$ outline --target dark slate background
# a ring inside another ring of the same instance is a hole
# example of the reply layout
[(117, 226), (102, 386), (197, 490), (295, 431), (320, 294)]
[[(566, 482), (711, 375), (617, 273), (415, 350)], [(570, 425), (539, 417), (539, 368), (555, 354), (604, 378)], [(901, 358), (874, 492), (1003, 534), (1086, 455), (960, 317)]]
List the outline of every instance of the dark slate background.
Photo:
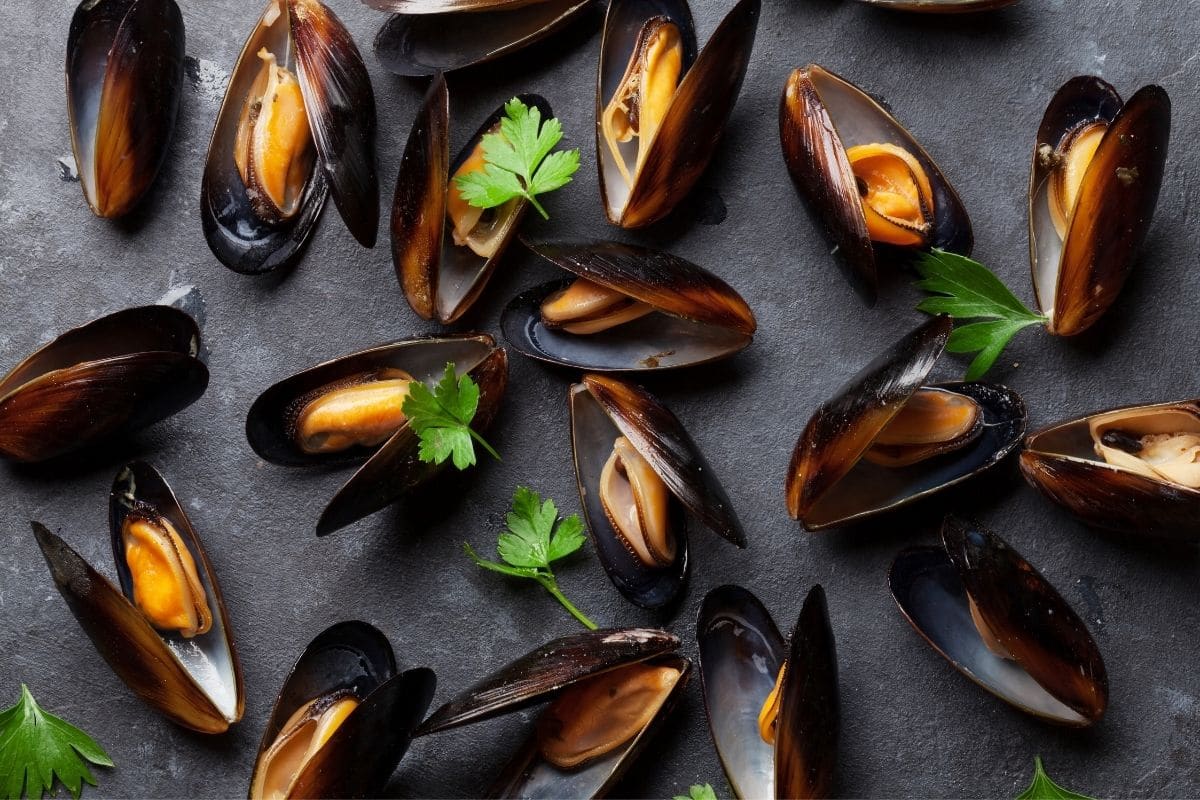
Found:
[[(1200, 793), (1197, 550), (1098, 534), (1074, 522), (1023, 484), (1012, 461), (954, 495), (857, 529), (808, 536), (786, 516), (782, 487), (791, 448), (811, 411), (861, 365), (918, 322), (915, 291), (897, 279), (874, 310), (854, 296), (789, 183), (779, 151), (775, 108), (787, 72), (812, 60), (833, 68), (882, 97), (937, 160), (973, 214), (978, 256), (1029, 299), (1024, 194), (1036, 126), (1054, 89), (1075, 73), (1100, 73), (1126, 95), (1147, 82), (1163, 83), (1174, 100), (1174, 137), (1157, 216), (1135, 274), (1114, 310), (1091, 332), (1075, 341), (1053, 340), (1036, 329), (1023, 333), (993, 375), (1024, 393), (1034, 427), (1111, 405), (1197, 396), (1197, 238), (1188, 214), (1197, 195), (1200, 152), (1188, 145), (1197, 131), (1200, 20), (1188, 0), (1028, 0), (1001, 12), (958, 18), (908, 16), (835, 0), (766, 0), (751, 68), (724, 141), (685, 211), (653, 230), (628, 234), (606, 225), (596, 185), (592, 125), (598, 14), (548, 45), (451, 81), (454, 149), (499, 102), (520, 91), (540, 91), (552, 103), (585, 163), (575, 183), (549, 200), (550, 223), (529, 216), (526, 231), (538, 236), (619, 238), (668, 248), (717, 272), (743, 293), (759, 317), (759, 333), (751, 349), (723, 365), (645, 380), (683, 419), (723, 480), (749, 533), (750, 547), (740, 552), (705, 531), (694, 532), (692, 586), (675, 616), (665, 619), (624, 603), (590, 553), (561, 569), (561, 584), (583, 609), (605, 625), (662, 624), (679, 633), (694, 656), (694, 614), (707, 588), (736, 581), (755, 591), (788, 629), (810, 585), (825, 585), (838, 644), (843, 730), (837, 790), (847, 796), (1004, 796), (1026, 786), (1036, 753), (1063, 784), (1098, 795), (1194, 796)], [(579, 626), (541, 590), (481, 572), (461, 554), (462, 540), (491, 550), (514, 485), (527, 484), (577, 512), (564, 393), (572, 375), (512, 355), (510, 389), (491, 440), (505, 456), (433, 491), (422, 508), (392, 508), (327, 539), (313, 536), (315, 518), (347, 473), (287, 469), (258, 461), (243, 439), (244, 414), (257, 394), (274, 381), (328, 357), (436, 328), (411, 314), (393, 276), (385, 229), (374, 251), (357, 246), (330, 205), (303, 263), (291, 275), (247, 278), (223, 269), (206, 247), (197, 213), (201, 165), (227, 74), (260, 8), (242, 0), (185, 1), (189, 79), (168, 164), (140, 213), (119, 224), (93, 218), (59, 160), (70, 154), (62, 80), (64, 44), (73, 2), (18, 0), (0, 5), (0, 358), (5, 369), (58, 332), (105, 313), (195, 288), (204, 302), (212, 382), (205, 397), (175, 418), (76, 467), (0, 469), (0, 701), (7, 705), (25, 681), (43, 704), (96, 735), (117, 763), (90, 796), (232, 796), (244, 794), (261, 729), (286, 671), (309, 638), (336, 620), (361, 617), (387, 632), (405, 666), (428, 665), (439, 674), (438, 702), (506, 660)], [(111, 575), (105, 501), (118, 463), (133, 456), (153, 461), (175, 487), (216, 564), (239, 643), (248, 694), (245, 719), (225, 736), (205, 737), (176, 728), (138, 702), (101, 661), (57, 595), (30, 534), (29, 519), (43, 521)], [(980, 516), (1039, 567), (1090, 625), (1106, 658), (1113, 692), (1108, 716), (1091, 732), (1059, 731), (1011, 710), (951, 669), (904, 623), (886, 589), (885, 570), (901, 546), (935, 540), (935, 523), (947, 508)], [(530, 716), (517, 715), (416, 742), (390, 787), (401, 796), (463, 796), (481, 792), (523, 735)], [(618, 793), (663, 798), (704, 780), (729, 795), (708, 735), (697, 680), (685, 703)], [(365, 52), (380, 109), (378, 159), (385, 209), (422, 86), (378, 69), (369, 46), (384, 16), (349, 0), (331, 0)], [(506, 299), (557, 272), (516, 250), (485, 295), (472, 327), (493, 332)], [(694, 8), (704, 40), (726, 4), (705, 1)], [(965, 363), (949, 355), (936, 368), (941, 379), (959, 375)]]

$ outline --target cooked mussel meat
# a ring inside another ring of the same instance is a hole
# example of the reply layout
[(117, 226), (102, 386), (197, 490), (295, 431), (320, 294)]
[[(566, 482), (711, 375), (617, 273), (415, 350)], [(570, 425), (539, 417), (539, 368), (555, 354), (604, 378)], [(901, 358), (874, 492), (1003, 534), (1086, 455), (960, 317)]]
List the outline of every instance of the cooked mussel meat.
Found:
[(351, 377), (320, 388), (296, 401), (297, 408), (294, 437), (297, 447), (304, 453), (312, 454), (338, 452), (354, 447), (370, 448), (378, 445), (390, 438), (405, 422), (403, 408), (413, 377), (402, 369), (383, 367), (376, 370)]
[(160, 630), (177, 632), (184, 639), (208, 632), (212, 625), (212, 613), (193, 556), (170, 521), (161, 517), (131, 513), (125, 517), (121, 530), (125, 561), (132, 580), (133, 602), (151, 624)]
[(464, 198), (458, 184), (459, 179), (470, 174), (484, 172), (485, 166), (483, 136), (493, 135), (503, 137), (498, 122), (485, 131), (450, 179), (447, 189), (446, 214), (451, 227), (452, 239), (455, 245), (468, 247), (478, 256), (485, 259), (494, 257), (505, 242), (509, 227), (524, 205), (521, 198), (515, 198), (495, 208), (485, 209), (472, 205)]
[(1088, 424), (1096, 452), (1105, 462), (1137, 474), (1191, 489), (1200, 489), (1200, 416), (1188, 409), (1178, 408), (1146, 413), (1120, 413), (1093, 417)]
[(249, 797), (256, 799), (276, 800), (289, 797), (297, 779), (307, 765), (359, 705), (361, 701), (349, 689), (338, 689), (310, 701), (299, 707), (285, 723), (273, 742), (261, 756)]
[(872, 441), (863, 457), (870, 462), (884, 467), (904, 467), (963, 448), (975, 440), (983, 428), (983, 414), (979, 402), (969, 396), (945, 389), (922, 387), (909, 398)]
[(638, 558), (648, 567), (668, 566), (674, 562), (677, 546), (671, 530), (670, 510), (671, 496), (666, 485), (650, 464), (623, 435), (614, 440), (612, 453), (606, 462), (601, 474), (599, 490), (600, 499), (610, 523), (615, 531)]
[(909, 151), (892, 144), (871, 143), (849, 147), (846, 153), (860, 195), (868, 232), (872, 241), (903, 247), (923, 247), (927, 245), (932, 227), (934, 200), (929, 180), (923, 167)]

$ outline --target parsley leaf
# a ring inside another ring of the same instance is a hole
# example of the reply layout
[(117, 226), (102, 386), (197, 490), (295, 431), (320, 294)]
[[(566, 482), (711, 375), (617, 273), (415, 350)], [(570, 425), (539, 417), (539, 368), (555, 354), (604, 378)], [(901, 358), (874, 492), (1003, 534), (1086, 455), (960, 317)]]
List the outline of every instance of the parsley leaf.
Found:
[(1053, 782), (1045, 771), (1040, 757), (1035, 757), (1035, 772), (1030, 786), (1023, 792), (1017, 796), (1016, 800), (1093, 800), (1087, 796), (1079, 794), (1063, 788)]
[(469, 425), (477, 413), (481, 389), (470, 376), (465, 374), (456, 380), (455, 364), (446, 363), (444, 375), (432, 391), (421, 381), (412, 381), (402, 407), (402, 411), (419, 438), (418, 456), (421, 461), (440, 464), (450, 458), (457, 469), (464, 470), (477, 462), (473, 443), (477, 442), (498, 461), (501, 456)]
[(717, 797), (711, 785), (706, 783), (702, 785), (698, 784), (690, 786), (688, 795), (677, 795), (672, 800), (717, 800)]
[(22, 683), (20, 700), (16, 704), (0, 713), (0, 798), (19, 800), (24, 795), (41, 798), (45, 792), (53, 788), (56, 778), (78, 799), (82, 791), (82, 781), (94, 786), (96, 782), (88, 769), (87, 763), (105, 767), (115, 766), (101, 747), (86, 733), (40, 708), (26, 686)]
[(960, 255), (936, 249), (918, 255), (915, 266), (922, 279), (915, 284), (920, 288), (935, 295), (926, 298), (917, 306), (918, 310), (931, 314), (945, 313), (957, 320), (982, 320), (956, 328), (949, 338), (946, 350), (956, 353), (978, 353), (967, 369), (965, 380), (975, 380), (983, 376), (994, 363), (1004, 348), (1017, 332), (1026, 327), (1046, 323), (1047, 317), (1029, 310), (995, 274), (978, 262)]
[(549, 499), (543, 501), (537, 493), (526, 487), (518, 487), (514, 494), (511, 509), (506, 517), (507, 530), (498, 537), (497, 550), (504, 563), (482, 559), (469, 544), (464, 543), (464, 551), (479, 567), (509, 576), (535, 580), (553, 596), (585, 627), (594, 630), (598, 627), (567, 599), (558, 588), (551, 564), (579, 550), (585, 541), (582, 523), (577, 514), (560, 520), (555, 503)]
[(568, 184), (580, 165), (579, 149), (551, 152), (563, 137), (561, 123), (554, 117), (542, 122), (539, 108), (526, 106), (520, 99), (514, 98), (505, 104), (505, 115), (500, 121), (500, 131), (483, 135), (482, 144), (485, 169), (468, 172), (455, 178), (460, 195), (471, 205), (480, 208), (493, 208), (518, 197), (526, 198), (546, 220), (550, 218), (535, 196), (556, 190)]

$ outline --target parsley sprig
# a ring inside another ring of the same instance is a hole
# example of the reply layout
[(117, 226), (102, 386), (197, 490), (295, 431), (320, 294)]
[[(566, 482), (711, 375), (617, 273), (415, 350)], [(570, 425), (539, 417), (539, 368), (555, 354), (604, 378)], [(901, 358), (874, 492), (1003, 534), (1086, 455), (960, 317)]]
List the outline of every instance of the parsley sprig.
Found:
[(539, 108), (526, 106), (520, 99), (514, 98), (505, 104), (505, 116), (500, 121), (500, 132), (484, 134), (482, 141), (485, 169), (468, 172), (455, 178), (460, 194), (470, 205), (485, 209), (501, 205), (517, 197), (525, 197), (545, 220), (550, 218), (535, 196), (556, 190), (568, 184), (580, 165), (579, 149), (551, 152), (564, 135), (559, 119), (551, 117), (543, 122)]
[(470, 425), (478, 410), (481, 389), (467, 373), (457, 379), (454, 362), (448, 362), (442, 379), (431, 389), (421, 381), (413, 381), (402, 407), (402, 411), (419, 438), (418, 456), (421, 461), (440, 464), (450, 458), (457, 469), (464, 470), (476, 463), (475, 442), (499, 461), (501, 456)]
[(918, 256), (914, 266), (921, 277), (916, 286), (935, 295), (925, 299), (917, 306), (918, 310), (931, 314), (945, 313), (957, 320), (980, 320), (956, 327), (949, 339), (945, 349), (955, 353), (978, 353), (967, 369), (965, 380), (976, 380), (986, 373), (1015, 334), (1025, 327), (1047, 323), (1047, 317), (1032, 311), (1023, 304), (994, 273), (978, 262), (966, 257), (938, 249), (933, 249)]
[(598, 627), (564, 596), (558, 586), (550, 564), (566, 557), (582, 548), (585, 540), (582, 523), (576, 514), (560, 520), (555, 503), (550, 498), (543, 502), (539, 494), (526, 487), (518, 487), (514, 494), (510, 512), (506, 515), (507, 531), (499, 535), (496, 549), (504, 563), (482, 559), (469, 544), (464, 543), (464, 551), (479, 567), (509, 576), (535, 580), (553, 596), (585, 627), (594, 630)]
[(695, 784), (690, 786), (688, 795), (676, 795), (673, 800), (718, 800), (715, 792), (710, 784)]
[(1093, 800), (1090, 797), (1070, 791), (1054, 783), (1045, 771), (1040, 757), (1035, 757), (1035, 772), (1031, 784), (1027, 789), (1017, 796), (1016, 800)]
[(113, 762), (98, 743), (80, 729), (41, 709), (26, 686), (22, 683), (20, 700), (16, 704), (0, 713), (0, 799), (19, 800), (24, 795), (40, 798), (53, 787), (56, 779), (68, 789), (76, 800), (80, 797), (83, 781), (95, 787), (96, 783), (88, 768), (88, 763), (104, 767), (114, 767)]

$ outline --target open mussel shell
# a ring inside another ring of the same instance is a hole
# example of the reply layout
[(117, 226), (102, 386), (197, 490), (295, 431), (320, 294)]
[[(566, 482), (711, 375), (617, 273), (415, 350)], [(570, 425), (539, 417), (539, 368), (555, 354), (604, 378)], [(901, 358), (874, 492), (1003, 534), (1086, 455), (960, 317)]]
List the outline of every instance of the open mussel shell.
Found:
[[(391, 218), (392, 251), (395, 270), (410, 306), (419, 316), (448, 324), (465, 314), (481, 294), (522, 221), (529, 201), (518, 199), (498, 237), (494, 252), (489, 258), (478, 255), (468, 246), (455, 244), (447, 214), (449, 177), (474, 153), (481, 140), (506, 115), (503, 105), (494, 111), (467, 142), (453, 162), (449, 162), (449, 98), (444, 76), (436, 76), (416, 117), (398, 173)], [(529, 107), (538, 109), (544, 121), (554, 116), (547, 102), (538, 95), (521, 95), (519, 99)]]
[[(649, 608), (661, 607), (675, 598), (685, 582), (688, 569), (688, 552), (685, 511), (737, 546), (745, 547), (745, 535), (725, 492), (703, 456), (676, 416), (650, 393), (630, 383), (599, 375), (585, 375), (582, 383), (572, 386), (569, 393), (573, 453), (581, 502), (591, 538), (607, 574), (621, 593), (634, 603)], [(625, 544), (606, 513), (600, 494), (601, 477), (616, 438), (625, 437), (665, 484), (672, 498), (670, 522), (676, 548), (675, 561), (664, 567), (646, 566)]]
[[(86, 634), (115, 673), (141, 699), (177, 724), (204, 733), (221, 733), (241, 719), (245, 701), (240, 667), (221, 591), (202, 544), (168, 485), (153, 467), (136, 461), (122, 469), (114, 483), (110, 506), (113, 550), (120, 586), (114, 585), (61, 539), (38, 522), (32, 522), (34, 533), (57, 587)], [(130, 599), (134, 591), (121, 540), (121, 525), (130, 510), (169, 521), (196, 565), (212, 617), (211, 629), (190, 638), (156, 630)]]
[[(374, 167), (375, 101), (366, 68), (351, 36), (333, 12), (318, 0), (271, 0), (251, 33), (232, 72), (210, 142), (201, 189), (201, 217), (207, 241), (215, 256), (231, 270), (252, 275), (292, 265), (299, 259), (321, 213), (327, 196), (331, 193), (348, 228), (358, 241), (369, 248), (375, 244), (379, 216), (378, 183)], [(304, 186), (294, 213), (281, 220), (266, 220), (255, 209), (234, 160), (235, 145), (244, 105), (262, 65), (257, 53), (264, 47), (276, 56), (279, 64), (295, 74), (301, 91), (316, 154), (315, 164)]]
[(199, 398), (208, 386), (208, 370), (200, 358), (200, 332), (194, 320), (184, 312), (165, 306), (144, 306), (116, 312), (62, 334), (15, 366), (0, 382), (0, 456), (16, 461), (37, 462), (145, 428), (182, 410)]
[(479, 407), (472, 428), (485, 430), (497, 413), (507, 382), (507, 355), (489, 335), (464, 335), (411, 339), (377, 347), (327, 361), (275, 384), (260, 395), (248, 412), (246, 428), (248, 442), (259, 456), (273, 463), (295, 466), (344, 463), (367, 460), (339, 490), (321, 515), (316, 531), (323, 536), (386, 507), (440, 471), (445, 465), (435, 465), (418, 460), (418, 437), (406, 422), (386, 441), (374, 448), (355, 447), (341, 452), (318, 454), (305, 453), (296, 445), (295, 428), (298, 412), (320, 389), (378, 369), (399, 369), (424, 382), (437, 382), (447, 363), (454, 362), (458, 375), (469, 374), (480, 387)]
[[(1075, 335), (1087, 329), (1112, 305), (1122, 288), (1150, 226), (1164, 174), (1170, 128), (1171, 106), (1167, 91), (1156, 85), (1141, 88), (1124, 104), (1114, 88), (1098, 77), (1082, 76), (1072, 78), (1058, 90), (1044, 114), (1035, 145), (1030, 176), (1029, 201), (1030, 254), (1034, 288), (1039, 308), (1050, 317), (1046, 329), (1057, 335)], [(1060, 233), (1054, 220), (1052, 183), (1064, 166), (1062, 157), (1077, 133), (1095, 124), (1107, 126), (1081, 178), (1074, 207), (1065, 211), (1065, 233)]]
[[(947, 516), (942, 528), (943, 547), (914, 547), (899, 553), (889, 572), (890, 588), (898, 606), (920, 635), (963, 674), (1007, 702), (1025, 712), (1058, 724), (1081, 727), (1097, 723), (1108, 705), (1108, 684), (1103, 659), (1085, 625), (1061, 596), (1029, 563), (995, 534), (973, 523)], [(972, 603), (994, 642), (988, 645), (972, 617)], [(992, 648), (1001, 646), (1010, 657), (1001, 657)]]
[[(803, 798), (828, 796), (832, 788), (839, 726), (836, 656), (823, 590), (819, 585), (809, 591), (788, 647), (768, 612), (754, 595), (738, 586), (721, 586), (709, 592), (700, 609), (697, 625), (705, 706), (714, 743), (733, 792), (739, 798)], [(779, 669), (786, 659), (788, 666), (781, 692), (776, 745), (767, 744), (760, 736), (758, 715), (775, 684)]]
[[(789, 468), (786, 491), (789, 513), (811, 531), (844, 525), (902, 507), (968, 479), (998, 463), (1017, 446), (1025, 432), (1027, 411), (1019, 395), (1004, 386), (983, 382), (923, 384), (943, 349), (952, 327), (950, 319), (940, 315), (926, 322), (868, 365), (812, 416), (796, 445)], [(929, 389), (963, 396), (977, 403), (981, 416), (978, 434), (958, 449), (905, 466), (882, 466), (863, 458), (877, 437), (918, 389)]]
[(184, 20), (174, 0), (84, 0), (74, 12), (67, 42), (66, 81), (72, 145), (85, 199), (94, 213), (101, 217), (120, 217), (134, 208), (152, 184), (167, 155), (182, 93), (185, 44)]
[(283, 684), (262, 737), (249, 797), (253, 798), (264, 756), (294, 713), (308, 702), (340, 691), (352, 694), (359, 703), (324, 744), (307, 761), (295, 779), (288, 797), (337, 798), (381, 796), (387, 781), (408, 748), (415, 728), (423, 717), (435, 691), (436, 680), (433, 672), (422, 667), (398, 673), (392, 648), (384, 634), (365, 622), (349, 621), (335, 624), (318, 635), (305, 649)]
[(849, 147), (870, 144), (889, 144), (903, 149), (919, 163), (930, 183), (934, 208), (927, 245), (969, 256), (974, 241), (969, 218), (959, 196), (924, 149), (893, 116), (859, 87), (816, 64), (792, 71), (781, 97), (779, 122), (781, 143), (787, 168), (800, 195), (822, 223), (852, 285), (872, 304), (877, 298), (879, 285), (878, 262), (889, 256), (888, 245), (877, 245), (871, 240), (856, 178), (846, 153)]
[[(595, 0), (537, 0), (533, 2), (439, 3), (389, 2), (385, 1), (368, 3), (384, 10), (398, 10), (377, 33), (374, 45), (376, 57), (386, 69), (400, 76), (424, 76), (453, 71), (488, 62), (524, 48), (560, 30), (593, 4)], [(426, 8), (443, 6), (447, 9), (440, 11)]]
[[(1047, 497), (1089, 525), (1132, 534), (1200, 541), (1200, 489), (1177, 483), (1155, 474), (1141, 474), (1121, 465), (1110, 464), (1098, 453), (1091, 429), (1092, 425), (1127, 420), (1187, 419), (1193, 421), (1192, 429), (1200, 432), (1200, 400), (1188, 400), (1115, 409), (1056, 424), (1026, 436), (1020, 459), (1021, 470), (1027, 481)], [(1164, 428), (1147, 428), (1153, 433), (1176, 433), (1181, 431)]]
[[(609, 222), (625, 228), (644, 227), (666, 216), (691, 190), (710, 162), (739, 94), (752, 51), (761, 5), (760, 0), (740, 0), (720, 23), (701, 52), (697, 55), (696, 33), (686, 0), (614, 0), (609, 6), (605, 22), (598, 73), (596, 104), (596, 150), (602, 199)], [(682, 77), (640, 166), (631, 172), (632, 185), (627, 183), (605, 138), (601, 114), (617, 92), (635, 54), (642, 26), (655, 17), (675, 24), (680, 32)]]
[(1014, 4), (1018, 0), (858, 0), (881, 8), (909, 12), (936, 14), (953, 14), (995, 10)]
[(671, 253), (615, 242), (584, 243), (534, 243), (527, 245), (537, 254), (569, 272), (651, 306), (656, 312), (598, 333), (582, 335), (547, 328), (541, 316), (541, 305), (551, 294), (567, 284), (557, 281), (535, 287), (512, 299), (502, 314), (501, 327), (505, 339), (524, 355), (547, 362), (596, 372), (644, 371), (676, 368), (714, 362), (734, 355), (751, 344), (757, 323), (748, 305), (734, 289), (712, 273)]

